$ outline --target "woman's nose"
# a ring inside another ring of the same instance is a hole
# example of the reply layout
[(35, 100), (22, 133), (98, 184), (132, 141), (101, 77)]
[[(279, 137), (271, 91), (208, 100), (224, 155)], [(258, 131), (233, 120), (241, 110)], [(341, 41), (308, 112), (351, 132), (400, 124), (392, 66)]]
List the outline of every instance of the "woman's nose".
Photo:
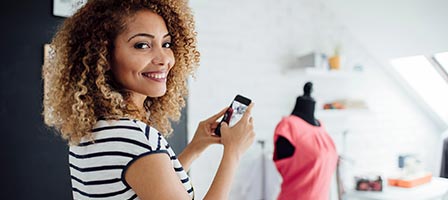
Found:
[(165, 51), (169, 51), (167, 49), (159, 47), (154, 49), (154, 56), (152, 60), (153, 64), (160, 65), (168, 65), (171, 61), (173, 58), (171, 53)]

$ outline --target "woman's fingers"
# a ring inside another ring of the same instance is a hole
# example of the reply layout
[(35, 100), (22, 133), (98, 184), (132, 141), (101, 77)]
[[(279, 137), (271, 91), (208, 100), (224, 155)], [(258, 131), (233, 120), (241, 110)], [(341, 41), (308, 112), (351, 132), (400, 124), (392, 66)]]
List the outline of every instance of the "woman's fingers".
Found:
[(211, 125), (211, 129), (216, 129), (218, 127), (219, 123), (220, 122), (214, 121), (216, 122), (212, 122)]
[(221, 134), (223, 131), (224, 129), (224, 133), (228, 128), (229, 130), (228, 124), (226, 122), (222, 122), (221, 125), (220, 130), (221, 128)]
[(224, 116), (224, 114), (228, 108), (229, 107), (226, 107), (218, 113), (212, 116), (205, 121), (210, 122), (216, 122), (223, 114)]
[(253, 101), (247, 108), (242, 118), (242, 119), (249, 120), (249, 119), (251, 115), (251, 111), (254, 105)]

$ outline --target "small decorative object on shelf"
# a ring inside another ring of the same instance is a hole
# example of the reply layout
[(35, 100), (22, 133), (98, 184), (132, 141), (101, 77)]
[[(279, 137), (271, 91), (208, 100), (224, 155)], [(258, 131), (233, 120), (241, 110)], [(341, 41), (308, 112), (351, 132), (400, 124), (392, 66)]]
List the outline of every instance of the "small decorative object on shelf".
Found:
[(431, 181), (432, 177), (432, 174), (429, 172), (424, 172), (410, 176), (404, 177), (396, 177), (388, 178), (388, 184), (392, 186), (394, 186), (408, 188), (414, 187), (420, 185), (425, 184)]
[(361, 72), (364, 71), (364, 66), (361, 64), (356, 64), (355, 66), (354, 64), (353, 71), (357, 72)]
[(368, 108), (366, 104), (363, 100), (356, 100), (340, 99), (342, 100), (337, 100), (330, 102), (324, 104), (323, 108), (324, 110), (337, 109), (366, 109)]
[(316, 52), (312, 52), (298, 57), (297, 64), (299, 68), (311, 68), (321, 70), (329, 70), (328, 61), (326, 54)]
[(324, 104), (323, 108), (324, 110), (337, 109), (345, 109), (345, 105), (339, 102), (330, 102), (332, 103), (328, 103)]
[(410, 155), (400, 155), (398, 158), (398, 167), (400, 170), (396, 175), (388, 178), (388, 184), (392, 186), (403, 187), (408, 188), (424, 184), (430, 182), (432, 178), (432, 173), (429, 172), (423, 169), (422, 162), (418, 159), (416, 155), (408, 154)]
[(371, 178), (366, 176), (361, 176), (363, 177), (355, 177), (356, 184), (356, 188), (355, 189), (359, 191), (382, 191), (383, 187), (382, 182), (383, 182), (381, 176), (376, 176), (375, 180)]
[(335, 48), (334, 55), (329, 58), (328, 63), (329, 61), (329, 66), (331, 70), (339, 70), (341, 68), (340, 55), (340, 48), (339, 46)]

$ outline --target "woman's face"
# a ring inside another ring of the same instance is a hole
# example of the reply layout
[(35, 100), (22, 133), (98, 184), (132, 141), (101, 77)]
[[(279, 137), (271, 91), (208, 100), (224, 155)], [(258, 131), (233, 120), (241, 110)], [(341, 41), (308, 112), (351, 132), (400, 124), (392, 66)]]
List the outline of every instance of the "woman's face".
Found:
[(138, 106), (142, 106), (144, 101), (147, 96), (152, 97), (159, 97), (164, 95), (166, 91), (166, 83), (168, 73), (175, 63), (174, 55), (171, 46), (171, 37), (168, 32), (166, 25), (162, 17), (148, 10), (144, 10), (137, 12), (133, 18), (127, 25), (125, 31), (118, 35), (114, 42), (115, 47), (112, 58), (112, 71), (116, 81), (127, 90), (131, 92), (132, 101)]

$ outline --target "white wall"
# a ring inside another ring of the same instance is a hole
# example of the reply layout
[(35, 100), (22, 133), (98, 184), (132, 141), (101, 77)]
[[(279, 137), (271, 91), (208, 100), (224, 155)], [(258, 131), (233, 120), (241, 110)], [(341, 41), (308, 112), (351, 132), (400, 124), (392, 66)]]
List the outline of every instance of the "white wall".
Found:
[[(390, 77), (379, 63), (337, 19), (333, 12), (324, 5), (314, 0), (285, 0), (281, 1), (253, 0), (239, 1), (235, 0), (219, 1), (194, 0), (190, 2), (196, 16), (199, 45), (201, 53), (201, 66), (197, 73), (196, 79), (190, 81), (190, 88), (188, 120), (188, 130), (190, 134), (194, 133), (198, 122), (214, 114), (230, 103), (235, 94), (242, 94), (251, 98), (255, 103), (253, 114), (257, 139), (267, 141), (268, 149), (272, 149), (272, 137), (274, 129), (279, 120), (290, 113), (294, 105), (296, 97), (302, 94), (303, 83), (310, 80), (315, 84), (313, 95), (320, 105), (325, 101), (346, 97), (364, 99), (370, 107), (370, 112), (350, 115), (343, 118), (319, 116), (327, 126), (330, 134), (334, 138), (340, 152), (342, 151), (342, 131), (349, 130), (346, 140), (345, 155), (356, 162), (346, 167), (354, 174), (369, 172), (388, 173), (395, 168), (397, 155), (401, 153), (416, 153), (420, 155), (427, 168), (432, 169), (431, 165), (438, 135), (441, 131), (412, 99)], [(344, 60), (343, 70), (349, 70), (356, 64), (364, 65), (364, 72), (359, 75), (344, 77), (326, 77), (310, 75), (298, 70), (287, 69), (293, 66), (298, 55), (316, 50), (330, 54), (336, 44), (342, 44)], [(191, 174), (197, 199), (202, 199), (212, 181), (222, 154), (222, 146), (214, 145), (207, 150), (192, 166)], [(254, 144), (242, 161), (230, 199), (253, 199), (239, 194), (247, 188), (253, 174), (247, 172), (258, 173), (260, 166), (256, 159), (261, 153), (259, 145)], [(278, 183), (274, 183), (271, 188), (278, 187)]]

